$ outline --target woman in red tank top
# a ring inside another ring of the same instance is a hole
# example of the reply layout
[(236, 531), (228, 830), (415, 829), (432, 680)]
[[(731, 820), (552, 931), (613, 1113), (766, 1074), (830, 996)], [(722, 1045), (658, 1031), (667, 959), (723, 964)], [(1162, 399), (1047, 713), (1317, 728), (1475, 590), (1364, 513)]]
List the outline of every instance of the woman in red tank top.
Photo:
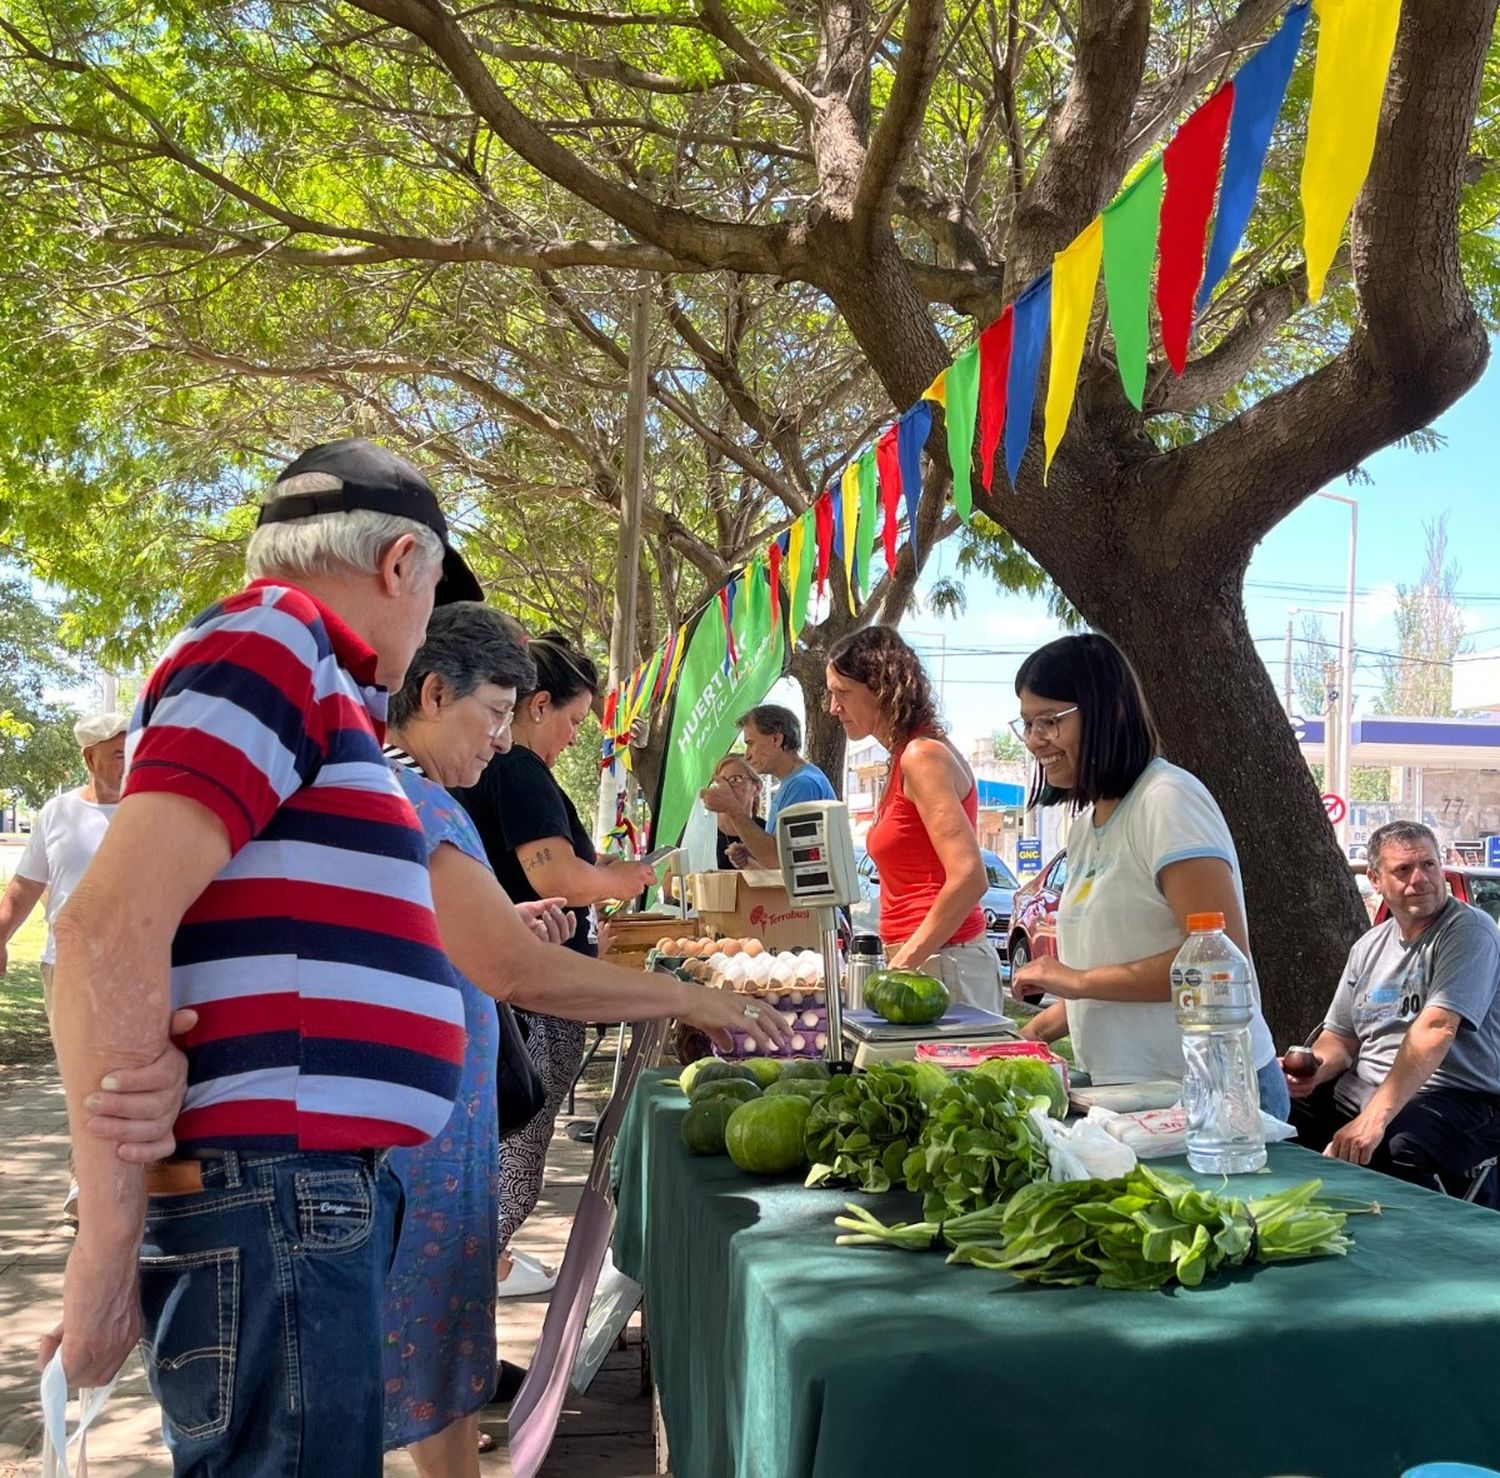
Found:
[(852, 740), (874, 736), (893, 754), (890, 776), (865, 845), (880, 875), (880, 929), (890, 967), (923, 970), (944, 980), (952, 999), (1001, 1012), (1000, 959), (987, 938), (979, 901), (988, 885), (977, 839), (977, 788), (968, 765), (942, 733), (930, 684), (918, 656), (891, 627), (873, 626), (847, 636), (832, 649), (826, 672), (830, 709)]

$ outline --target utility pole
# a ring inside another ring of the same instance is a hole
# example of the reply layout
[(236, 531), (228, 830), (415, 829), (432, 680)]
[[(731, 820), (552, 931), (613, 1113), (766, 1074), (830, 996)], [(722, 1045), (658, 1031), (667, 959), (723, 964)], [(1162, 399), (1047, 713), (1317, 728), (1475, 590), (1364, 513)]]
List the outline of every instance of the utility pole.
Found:
[(1293, 713), (1293, 624), (1289, 615), (1285, 637), (1283, 686), (1284, 706), (1289, 716)]
[[(628, 370), (625, 457), (620, 506), (620, 539), (612, 617), (608, 681), (612, 693), (635, 667), (642, 507), (644, 491), (644, 465), (650, 321), (650, 299), (647, 278), (641, 277), (632, 292)], [(628, 794), (629, 777), (620, 766), (620, 774), (606, 773), (601, 786), (597, 829), (602, 840), (613, 828), (619, 795), (623, 787)]]
[(1325, 792), (1344, 796), (1342, 771), (1343, 765), (1339, 736), (1341, 732), (1339, 723), (1346, 697), (1340, 689), (1339, 662), (1330, 659), (1324, 661), (1324, 677), (1326, 698), (1325, 735)]

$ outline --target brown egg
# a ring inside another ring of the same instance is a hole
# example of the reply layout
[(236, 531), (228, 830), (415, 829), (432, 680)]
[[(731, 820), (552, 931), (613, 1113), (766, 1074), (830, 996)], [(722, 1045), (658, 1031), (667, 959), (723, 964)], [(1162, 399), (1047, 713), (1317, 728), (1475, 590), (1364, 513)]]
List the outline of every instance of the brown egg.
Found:
[(676, 941), (667, 937), (663, 937), (657, 941), (655, 948), (658, 953), (668, 955), (672, 954), (675, 947)]
[(744, 941), (743, 948), (744, 953), (752, 957), (761, 955), (765, 952), (763, 943), (758, 939), (749, 939)]
[(721, 952), (727, 956), (733, 956), (742, 952), (743, 947), (741, 941), (734, 939), (722, 941), (720, 946)]

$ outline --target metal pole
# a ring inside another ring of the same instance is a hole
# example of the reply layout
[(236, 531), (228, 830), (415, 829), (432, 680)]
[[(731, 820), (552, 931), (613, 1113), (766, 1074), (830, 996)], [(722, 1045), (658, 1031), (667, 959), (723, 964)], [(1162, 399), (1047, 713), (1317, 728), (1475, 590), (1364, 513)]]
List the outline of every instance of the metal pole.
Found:
[[(1342, 781), (1346, 791), (1350, 789), (1352, 781), (1352, 724), (1354, 620), (1355, 585), (1357, 554), (1357, 499), (1321, 490), (1316, 496), (1344, 504), (1349, 508), (1351, 521), (1347, 565), (1345, 614), (1342, 622), (1340, 675), (1343, 697), (1340, 732)], [(1347, 809), (1345, 819), (1335, 826), (1340, 844), (1347, 854), (1349, 821)]]
[(1289, 614), (1285, 638), (1283, 683), (1284, 705), (1289, 717), (1293, 711), (1293, 623)]

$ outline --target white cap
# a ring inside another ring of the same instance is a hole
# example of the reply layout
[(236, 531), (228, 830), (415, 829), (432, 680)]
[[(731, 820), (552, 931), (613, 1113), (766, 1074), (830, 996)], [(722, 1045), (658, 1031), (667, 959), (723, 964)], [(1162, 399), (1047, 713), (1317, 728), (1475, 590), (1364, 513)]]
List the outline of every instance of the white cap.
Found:
[(75, 740), (81, 751), (127, 732), (129, 725), (129, 716), (115, 711), (86, 716), (75, 723), (73, 731)]

